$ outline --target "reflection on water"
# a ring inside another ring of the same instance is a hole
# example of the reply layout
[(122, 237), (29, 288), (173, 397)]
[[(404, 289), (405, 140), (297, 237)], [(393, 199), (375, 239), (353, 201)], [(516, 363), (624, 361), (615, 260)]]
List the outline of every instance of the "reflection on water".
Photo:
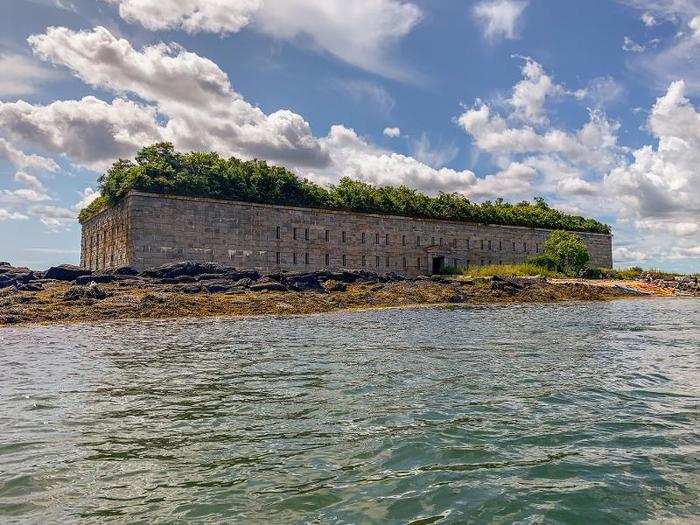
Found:
[(695, 300), (642, 300), (597, 303), (474, 309), (381, 311), (288, 318), (143, 322), (2, 329), (0, 337), (0, 522), (194, 521), (368, 523), (553, 522), (624, 522), (673, 518), (690, 521), (700, 513), (698, 481), (698, 400), (700, 396), (700, 302)]

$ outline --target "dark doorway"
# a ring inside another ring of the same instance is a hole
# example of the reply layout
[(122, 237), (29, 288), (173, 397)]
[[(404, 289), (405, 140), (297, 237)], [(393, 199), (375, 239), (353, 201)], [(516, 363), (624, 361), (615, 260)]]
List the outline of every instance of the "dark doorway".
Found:
[(438, 257), (433, 257), (432, 260), (432, 274), (440, 274), (444, 267), (444, 259), (443, 255)]

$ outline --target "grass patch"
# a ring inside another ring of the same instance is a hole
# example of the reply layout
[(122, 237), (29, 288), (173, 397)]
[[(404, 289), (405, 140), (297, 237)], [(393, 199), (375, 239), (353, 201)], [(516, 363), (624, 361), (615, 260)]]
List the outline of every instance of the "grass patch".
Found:
[(530, 263), (523, 263), (521, 264), (493, 265), (451, 268), (446, 268), (444, 273), (452, 275), (461, 275), (471, 277), (488, 277), (492, 276), (509, 277), (540, 276), (554, 278), (566, 277), (565, 274), (555, 271)]

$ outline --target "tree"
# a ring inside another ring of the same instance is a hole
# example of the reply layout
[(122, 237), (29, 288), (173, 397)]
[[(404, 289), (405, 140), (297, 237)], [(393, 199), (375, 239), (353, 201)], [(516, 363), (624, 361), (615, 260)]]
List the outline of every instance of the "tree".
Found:
[(242, 160), (234, 157), (224, 158), (214, 152), (177, 152), (172, 143), (164, 142), (145, 147), (138, 151), (134, 161), (120, 159), (100, 178), (101, 196), (81, 212), (80, 219), (84, 221), (108, 205), (115, 205), (132, 189), (155, 193), (216, 198), (251, 202), (344, 210), (432, 219), (451, 220), (604, 233), (610, 233), (609, 226), (592, 219), (570, 215), (549, 207), (543, 199), (537, 197), (534, 203), (523, 201), (514, 205), (499, 198), (492, 202), (474, 203), (459, 193), (442, 193), (436, 196), (429, 196), (404, 186), (388, 186), (380, 187), (347, 178), (341, 179), (337, 185), (326, 188), (297, 176), (286, 168), (268, 165), (264, 160)]
[(558, 270), (570, 275), (578, 275), (584, 269), (590, 258), (588, 251), (582, 239), (577, 235), (568, 231), (557, 230), (550, 234), (545, 244), (545, 255), (552, 259), (556, 265)]

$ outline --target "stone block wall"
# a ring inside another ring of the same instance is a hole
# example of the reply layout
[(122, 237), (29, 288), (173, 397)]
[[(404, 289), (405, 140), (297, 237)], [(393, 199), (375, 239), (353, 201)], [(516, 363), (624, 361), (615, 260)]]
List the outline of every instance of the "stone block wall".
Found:
[[(418, 219), (402, 217), (226, 201), (203, 198), (156, 195), (132, 191), (117, 208), (105, 211), (83, 224), (83, 261), (91, 268), (128, 264), (141, 269), (179, 260), (214, 261), (242, 268), (254, 268), (264, 272), (283, 270), (294, 271), (310, 271), (330, 268), (366, 269), (380, 273), (395, 272), (411, 276), (432, 274), (440, 266), (465, 266), (521, 262), (542, 251), (550, 230), (533, 228)], [(612, 267), (611, 235), (579, 233), (587, 246), (594, 266)]]
[(128, 199), (125, 199), (116, 206), (105, 210), (92, 217), (82, 224), (81, 239), (81, 252), (80, 265), (93, 270), (129, 265), (133, 259), (133, 252), (130, 240), (130, 227), (129, 212), (130, 208)]

